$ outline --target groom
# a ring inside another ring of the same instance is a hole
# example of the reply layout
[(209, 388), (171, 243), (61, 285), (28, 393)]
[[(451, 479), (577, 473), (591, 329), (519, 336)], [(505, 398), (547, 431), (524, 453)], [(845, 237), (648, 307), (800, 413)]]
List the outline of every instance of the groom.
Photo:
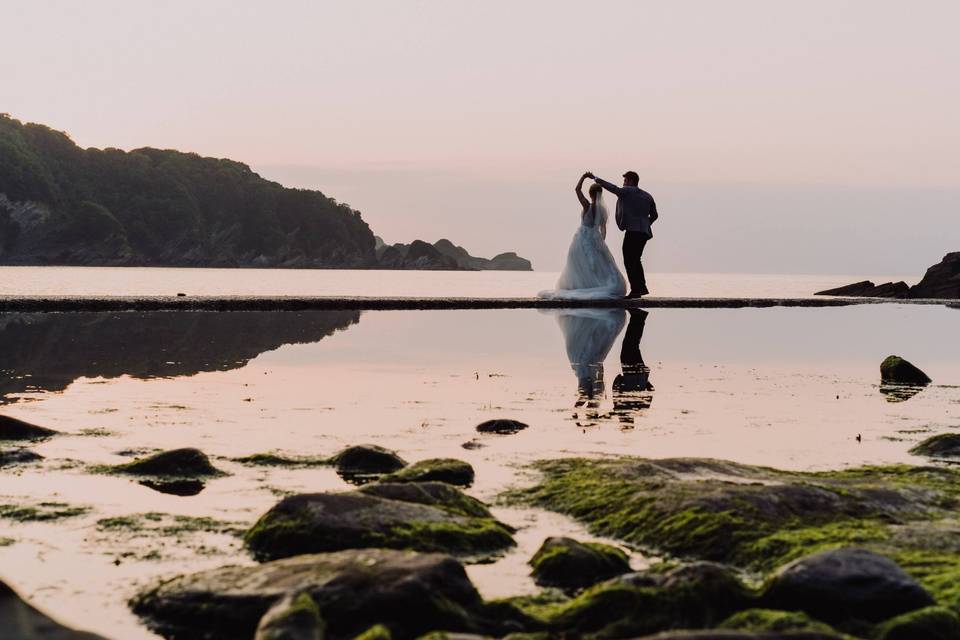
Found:
[(639, 175), (633, 171), (627, 171), (623, 176), (623, 187), (618, 187), (607, 181), (596, 177), (592, 172), (587, 172), (587, 177), (593, 179), (605, 189), (617, 195), (616, 220), (618, 228), (624, 231), (623, 253), (624, 263), (631, 289), (626, 298), (638, 298), (649, 293), (641, 260), (646, 243), (652, 238), (651, 224), (659, 217), (655, 202), (650, 194), (639, 188)]

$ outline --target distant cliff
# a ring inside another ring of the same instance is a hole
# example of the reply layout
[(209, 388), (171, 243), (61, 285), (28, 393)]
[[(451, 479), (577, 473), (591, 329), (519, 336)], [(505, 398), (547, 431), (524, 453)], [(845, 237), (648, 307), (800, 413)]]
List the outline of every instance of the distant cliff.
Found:
[(444, 238), (432, 244), (417, 239), (409, 244), (398, 243), (387, 245), (377, 236), (376, 241), (376, 255), (379, 263), (386, 268), (403, 269), (466, 270), (491, 270), (532, 271), (532, 263), (512, 252), (499, 254), (491, 259), (472, 256), (467, 250)]
[[(379, 268), (500, 268), (461, 264), (457, 257), (450, 267), (438, 266), (434, 255), (418, 258), (416, 248), (410, 259), (378, 261), (373, 233), (358, 212), (318, 191), (287, 188), (259, 176), (243, 163), (169, 150), (142, 148), (127, 152), (117, 149), (81, 149), (65, 133), (0, 114), (0, 265), (200, 266), (221, 267)], [(511, 254), (505, 254), (487, 263), (509, 264)]]

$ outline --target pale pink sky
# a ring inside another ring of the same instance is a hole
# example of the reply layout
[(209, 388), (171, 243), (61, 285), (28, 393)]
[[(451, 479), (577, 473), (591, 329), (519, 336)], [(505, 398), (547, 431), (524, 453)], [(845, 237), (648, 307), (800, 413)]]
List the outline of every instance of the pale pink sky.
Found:
[(81, 146), (168, 147), (245, 161), (263, 175), (288, 184), (316, 188), (356, 207), (387, 241), (448, 237), (481, 255), (516, 249), (542, 268), (559, 268), (578, 211), (570, 187), (584, 168), (614, 178), (628, 168), (636, 169), (664, 212), (650, 256), (660, 270), (819, 271), (861, 273), (920, 272), (949, 249), (960, 249), (960, 124), (960, 38), (960, 3), (950, 1), (733, 0), (544, 2), (384, 1), (329, 2), (149, 1), (75, 2), (0, 0), (5, 25), (0, 47), (0, 111), (68, 131)]

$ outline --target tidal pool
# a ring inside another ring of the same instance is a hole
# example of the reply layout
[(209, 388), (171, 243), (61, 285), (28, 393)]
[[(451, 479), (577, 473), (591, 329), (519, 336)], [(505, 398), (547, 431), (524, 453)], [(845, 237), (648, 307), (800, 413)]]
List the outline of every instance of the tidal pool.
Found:
[[(530, 480), (524, 463), (541, 458), (607, 454), (713, 457), (789, 469), (828, 469), (869, 463), (922, 462), (906, 451), (923, 437), (960, 427), (960, 349), (955, 336), (960, 310), (933, 306), (885, 305), (816, 309), (659, 309), (631, 314), (620, 310), (535, 311), (138, 313), (10, 314), (0, 317), (0, 412), (65, 433), (30, 447), (45, 460), (0, 468), (0, 564), (3, 578), (40, 607), (67, 624), (117, 638), (154, 638), (125, 607), (127, 598), (158, 577), (230, 563), (252, 562), (236, 536), (286, 493), (349, 488), (331, 469), (246, 466), (231, 459), (270, 450), (296, 456), (326, 456), (349, 444), (372, 443), (393, 449), (409, 461), (450, 456), (471, 462), (478, 475), (470, 493), (490, 503), (503, 490)], [(518, 548), (492, 564), (470, 565), (468, 572), (486, 597), (533, 592), (525, 563), (546, 536), (560, 534), (590, 538), (579, 524), (556, 514), (500, 506), (493, 510), (502, 520), (519, 528)], [(201, 448), (230, 476), (213, 479), (192, 496), (161, 493), (129, 479), (90, 473), (90, 465), (128, 462), (135, 453), (189, 446)], [(878, 364), (889, 354), (900, 354), (925, 370), (935, 382), (910, 398), (881, 393)], [(475, 425), (493, 418), (519, 419), (530, 427), (512, 435), (478, 434)], [(13, 507), (31, 507), (40, 519), (14, 517)], [(647, 560), (634, 553), (637, 568)]]

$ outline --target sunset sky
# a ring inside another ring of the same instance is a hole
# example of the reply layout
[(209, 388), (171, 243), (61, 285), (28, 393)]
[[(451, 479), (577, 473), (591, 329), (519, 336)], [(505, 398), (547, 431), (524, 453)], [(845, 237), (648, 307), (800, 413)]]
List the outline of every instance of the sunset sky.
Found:
[(82, 146), (165, 147), (242, 160), (262, 175), (288, 185), (315, 188), (354, 206), (387, 242), (446, 237), (482, 256), (514, 249), (542, 269), (559, 269), (578, 219), (572, 185), (585, 169), (612, 179), (632, 168), (657, 199), (661, 213), (649, 254), (650, 270), (885, 274), (918, 275), (949, 250), (960, 250), (960, 3), (949, 1), (740, 0), (620, 1), (278, 1), (73, 2), (0, 0), (4, 25), (0, 48), (0, 111), (66, 131)]

